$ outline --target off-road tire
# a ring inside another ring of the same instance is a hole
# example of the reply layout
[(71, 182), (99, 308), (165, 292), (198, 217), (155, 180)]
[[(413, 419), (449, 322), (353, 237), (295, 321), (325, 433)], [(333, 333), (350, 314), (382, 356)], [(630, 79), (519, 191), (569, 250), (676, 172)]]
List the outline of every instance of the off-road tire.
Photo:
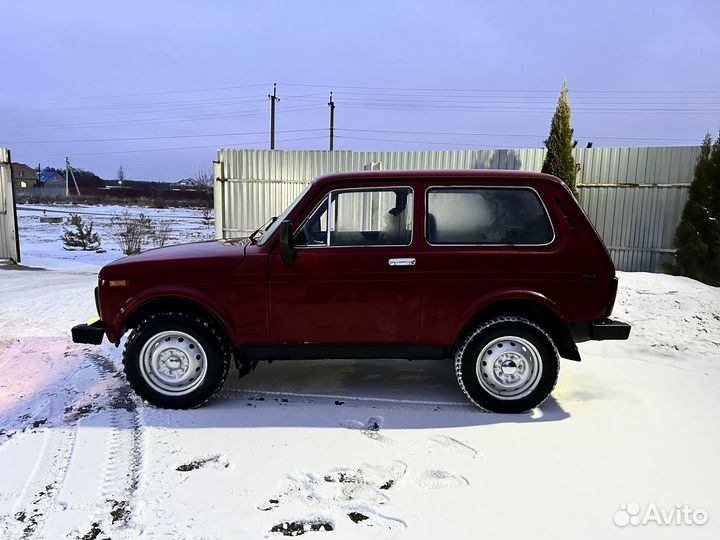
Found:
[[(518, 317), (497, 317), (485, 322), (469, 333), (458, 348), (455, 358), (455, 373), (461, 388), (468, 398), (478, 407), (488, 412), (510, 414), (523, 413), (541, 405), (553, 390), (558, 380), (559, 368), (559, 354), (550, 336), (537, 324), (527, 319)], [(489, 343), (506, 336), (515, 336), (532, 344), (537, 351), (542, 369), (537, 385), (526, 395), (511, 399), (501, 399), (488, 392), (479, 381), (478, 369), (479, 355)]]
[[(226, 338), (213, 322), (191, 315), (180, 312), (164, 312), (150, 315), (143, 319), (132, 331), (126, 343), (123, 356), (123, 367), (126, 378), (137, 394), (150, 404), (160, 408), (177, 409), (187, 409), (199, 407), (208, 401), (222, 386), (227, 376), (231, 360), (231, 349)], [(203, 348), (206, 356), (207, 369), (201, 383), (189, 393), (181, 395), (167, 395), (155, 389), (145, 380), (140, 366), (142, 349), (146, 343), (159, 333), (169, 331), (178, 331), (187, 334), (197, 341)]]

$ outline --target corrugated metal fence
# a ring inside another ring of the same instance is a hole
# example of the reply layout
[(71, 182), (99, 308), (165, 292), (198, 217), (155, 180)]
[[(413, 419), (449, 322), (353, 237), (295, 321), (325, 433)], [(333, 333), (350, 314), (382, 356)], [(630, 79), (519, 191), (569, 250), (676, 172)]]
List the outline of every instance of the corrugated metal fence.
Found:
[[(700, 147), (656, 147), (652, 148), (609, 148), (575, 149), (574, 154), (579, 167), (578, 178), (581, 203), (605, 241), (618, 269), (632, 271), (661, 271), (664, 263), (671, 261), (673, 252), (672, 240), (685, 202)], [(219, 151), (215, 171), (216, 234), (219, 238), (248, 234), (272, 216), (281, 213), (311, 180), (324, 174), (369, 169), (374, 164), (381, 164), (383, 170), (462, 169), (508, 169), (540, 172), (545, 154), (545, 149), (401, 152), (303, 151), (238, 150), (223, 149)]]
[(17, 235), (17, 223), (12, 178), (10, 153), (8, 149), (0, 148), (0, 260), (4, 259), (8, 259), (14, 262), (20, 262), (19, 245)]
[(617, 268), (621, 270), (658, 272), (663, 270), (664, 264), (672, 262), (674, 253), (673, 238), (686, 201), (696, 162), (700, 152), (700, 147), (657, 147), (653, 148), (604, 148), (575, 150), (575, 158), (579, 165), (578, 181), (581, 203), (608, 247)]

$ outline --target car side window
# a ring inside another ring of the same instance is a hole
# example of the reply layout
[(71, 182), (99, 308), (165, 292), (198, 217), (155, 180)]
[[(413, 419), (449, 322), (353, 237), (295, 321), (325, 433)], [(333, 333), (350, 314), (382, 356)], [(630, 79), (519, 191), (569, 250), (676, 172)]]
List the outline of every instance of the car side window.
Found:
[(553, 241), (554, 235), (551, 223), (546, 210), (535, 191), (528, 188), (431, 188), (427, 193), (426, 239), (431, 244), (496, 245), (546, 245)]
[(327, 245), (328, 200), (327, 196), (318, 206), (304, 224), (297, 232), (294, 237), (294, 245), (302, 247), (317, 246), (323, 246)]
[(380, 188), (378, 189), (354, 189), (333, 191), (314, 211), (297, 232), (294, 239), (295, 245), (300, 247), (323, 246), (339, 247), (344, 246), (355, 246), (410, 245), (412, 236), (413, 200), (411, 188)]

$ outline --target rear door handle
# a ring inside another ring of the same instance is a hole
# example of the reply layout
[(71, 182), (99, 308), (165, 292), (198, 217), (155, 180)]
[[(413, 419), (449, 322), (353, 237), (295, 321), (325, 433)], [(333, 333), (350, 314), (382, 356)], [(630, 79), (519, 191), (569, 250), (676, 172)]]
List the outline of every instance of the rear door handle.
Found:
[(415, 266), (416, 262), (416, 258), (392, 258), (387, 261), (390, 266)]

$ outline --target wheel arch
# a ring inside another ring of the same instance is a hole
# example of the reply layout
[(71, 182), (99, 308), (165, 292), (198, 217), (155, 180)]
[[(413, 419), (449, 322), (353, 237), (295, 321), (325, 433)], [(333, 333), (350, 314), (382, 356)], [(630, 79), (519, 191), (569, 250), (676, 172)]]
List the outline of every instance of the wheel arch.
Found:
[(154, 313), (173, 312), (180, 312), (202, 318), (214, 323), (227, 341), (227, 345), (232, 346), (232, 335), (230, 332), (230, 328), (222, 317), (218, 315), (215, 311), (199, 302), (179, 295), (164, 295), (147, 299), (140, 303), (128, 312), (121, 324), (118, 339), (130, 328), (134, 328), (145, 318), (149, 315)]
[(567, 326), (560, 315), (540, 294), (535, 297), (507, 297), (488, 303), (473, 310), (466, 319), (461, 331), (456, 337), (453, 347), (453, 351), (457, 351), (465, 336), (483, 321), (502, 316), (512, 316), (525, 318), (535, 323), (545, 330), (551, 337), (561, 357), (580, 362), (580, 354)]

